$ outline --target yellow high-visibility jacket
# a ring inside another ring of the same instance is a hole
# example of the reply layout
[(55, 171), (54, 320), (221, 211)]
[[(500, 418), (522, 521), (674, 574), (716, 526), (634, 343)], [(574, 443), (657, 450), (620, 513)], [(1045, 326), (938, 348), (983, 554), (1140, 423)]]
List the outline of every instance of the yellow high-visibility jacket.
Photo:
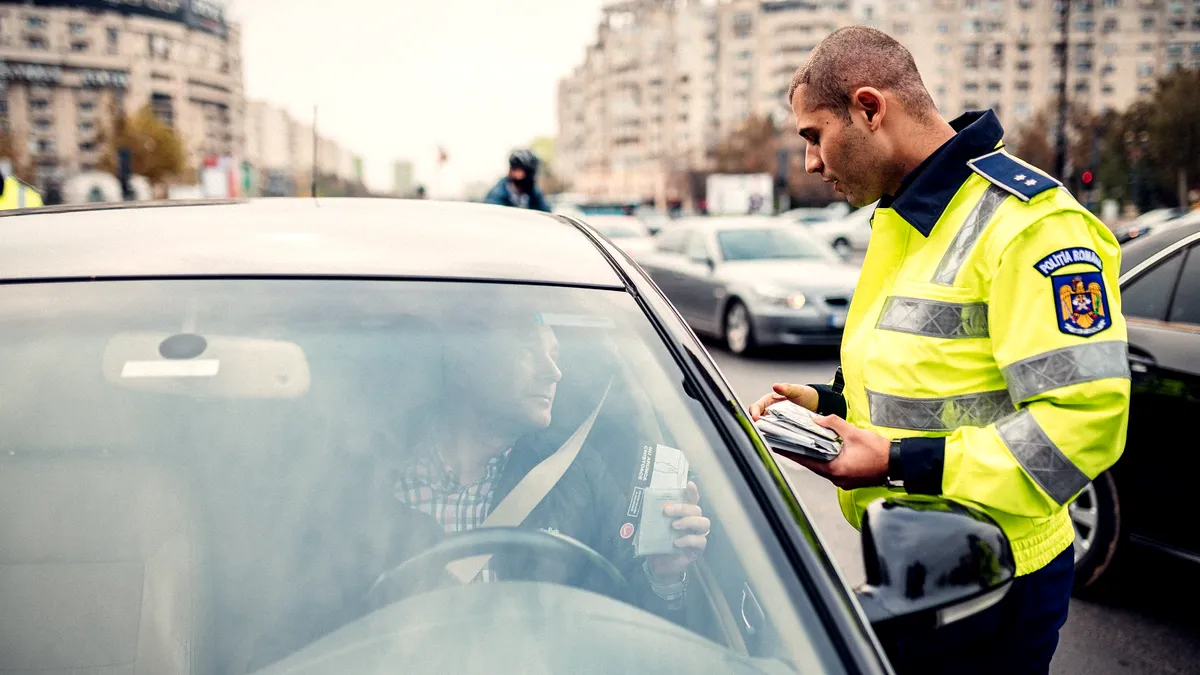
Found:
[(3, 179), (3, 191), (0, 195), (0, 210), (6, 210), (22, 208), (30, 208), (43, 206), (43, 202), (39, 193), (33, 188), (12, 176), (8, 176)]
[[(1051, 177), (1002, 150), (1002, 130), (993, 113), (971, 113), (953, 122), (958, 134), (906, 178), (896, 198), (882, 200), (874, 213), (872, 236), (848, 316), (841, 352), (844, 389), (832, 412), (844, 412), (849, 422), (900, 442), (893, 467), (909, 493), (935, 494), (981, 507), (997, 520), (1012, 542), (1019, 576), (1042, 568), (1072, 543), (1075, 533), (1065, 507), (1092, 479), (1115, 463), (1124, 449), (1130, 391), (1126, 328), (1119, 295), (1120, 247), (1111, 232)], [(838, 492), (843, 513), (857, 528), (867, 505), (897, 488), (880, 487)], [(829, 388), (822, 389), (822, 413), (831, 412)]]

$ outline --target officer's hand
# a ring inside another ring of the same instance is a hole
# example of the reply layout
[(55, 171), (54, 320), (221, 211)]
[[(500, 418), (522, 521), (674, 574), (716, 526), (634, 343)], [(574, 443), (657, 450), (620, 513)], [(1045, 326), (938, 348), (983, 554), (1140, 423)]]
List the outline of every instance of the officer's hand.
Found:
[(648, 556), (649, 567), (655, 579), (663, 583), (672, 583), (677, 581), (689, 564), (701, 556), (707, 545), (707, 537), (711, 528), (711, 520), (704, 516), (700, 507), (698, 489), (694, 482), (689, 482), (684, 504), (668, 504), (664, 506), (664, 514), (675, 517), (673, 528), (682, 535), (673, 542), (679, 553)]
[(825, 462), (796, 457), (795, 461), (828, 479), (838, 487), (846, 490), (864, 487), (883, 486), (886, 482), (890, 450), (890, 440), (873, 432), (858, 428), (835, 415), (814, 417), (817, 423), (838, 433), (843, 443), (841, 453), (833, 461)]
[(749, 410), (752, 420), (757, 421), (765, 412), (769, 406), (784, 400), (789, 400), (815, 413), (818, 403), (818, 393), (814, 388), (804, 385), (777, 383), (773, 387), (773, 392), (764, 396), (750, 406)]

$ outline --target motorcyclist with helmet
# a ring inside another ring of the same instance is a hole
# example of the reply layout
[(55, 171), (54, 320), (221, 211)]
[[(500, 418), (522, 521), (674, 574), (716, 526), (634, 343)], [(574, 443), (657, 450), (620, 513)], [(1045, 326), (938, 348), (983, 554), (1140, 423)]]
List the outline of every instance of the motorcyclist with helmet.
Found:
[(537, 189), (535, 182), (539, 164), (537, 156), (531, 150), (522, 149), (513, 152), (509, 158), (509, 174), (497, 183), (484, 199), (485, 203), (550, 212), (551, 208), (541, 191)]

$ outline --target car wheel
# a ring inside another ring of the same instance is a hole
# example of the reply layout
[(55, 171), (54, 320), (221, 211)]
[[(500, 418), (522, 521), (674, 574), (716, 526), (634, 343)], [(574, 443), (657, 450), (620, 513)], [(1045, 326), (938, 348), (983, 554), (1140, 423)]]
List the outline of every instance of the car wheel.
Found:
[(746, 306), (740, 301), (735, 299), (729, 305), (724, 316), (724, 339), (729, 350), (736, 355), (744, 355), (753, 350), (754, 344), (753, 326), (750, 313)]
[(845, 238), (839, 238), (834, 241), (832, 246), (837, 253), (843, 257), (847, 256), (853, 251), (850, 242)]
[(1109, 471), (1098, 476), (1067, 508), (1077, 535), (1074, 544), (1075, 568), (1074, 590), (1078, 592), (1097, 588), (1102, 580), (1111, 570), (1121, 539), (1121, 513), (1116, 483)]

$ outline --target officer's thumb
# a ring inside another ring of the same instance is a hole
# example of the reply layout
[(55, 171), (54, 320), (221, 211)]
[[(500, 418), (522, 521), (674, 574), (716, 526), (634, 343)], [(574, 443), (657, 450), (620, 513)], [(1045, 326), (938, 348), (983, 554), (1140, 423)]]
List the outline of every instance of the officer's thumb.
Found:
[(778, 383), (773, 386), (773, 391), (778, 394), (786, 397), (794, 403), (811, 410), (815, 411), (817, 404), (816, 390), (806, 385), (782, 383)]

